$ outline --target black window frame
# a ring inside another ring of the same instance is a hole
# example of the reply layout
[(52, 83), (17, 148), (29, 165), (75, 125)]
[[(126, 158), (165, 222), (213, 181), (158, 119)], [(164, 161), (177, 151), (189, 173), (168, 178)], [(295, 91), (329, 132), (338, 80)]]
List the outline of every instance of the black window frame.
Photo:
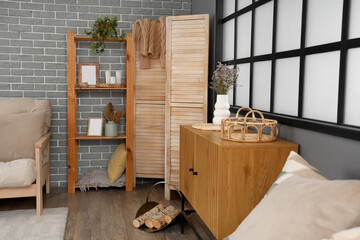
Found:
[[(265, 111), (261, 110), (265, 117), (275, 119), (282, 124), (328, 134), (356, 140), (360, 140), (360, 127), (344, 124), (345, 91), (347, 60), (347, 54), (349, 49), (360, 47), (360, 38), (348, 39), (350, 15), (350, 6), (351, 0), (343, 0), (343, 4), (341, 30), (341, 37), (340, 41), (308, 47), (305, 46), (308, 0), (302, 0), (301, 38), (299, 49), (277, 52), (276, 51), (277, 12), (278, 0), (252, 0), (252, 4), (237, 11), (237, 0), (235, 0), (235, 12), (230, 15), (223, 18), (223, 0), (216, 0), (216, 37), (216, 46), (215, 61), (220, 62), (237, 67), (238, 64), (249, 63), (250, 67), (249, 94), (249, 107), (252, 107), (252, 97), (253, 89), (252, 85), (253, 79), (253, 66), (255, 62), (266, 61), (271, 61), (270, 111)], [(322, 53), (332, 52), (339, 51), (340, 55), (337, 119), (337, 123), (305, 118), (303, 116), (304, 77), (305, 69), (305, 59), (307, 55)], [(292, 116), (273, 112), (274, 103), (275, 69), (276, 60), (291, 57), (300, 57), (299, 82), (298, 116)], [(272, 45), (272, 52), (269, 54), (254, 56), (254, 49), (255, 9), (271, 1), (273, 1), (273, 22)], [(250, 57), (236, 59), (237, 50), (237, 18), (242, 15), (251, 11), (252, 14), (251, 19), (251, 34)], [(234, 19), (234, 60), (226, 61), (222, 61), (223, 23)], [(235, 114), (241, 106), (232, 105), (229, 110)], [(233, 91), (233, 104), (236, 104), (236, 89), (234, 86)]]

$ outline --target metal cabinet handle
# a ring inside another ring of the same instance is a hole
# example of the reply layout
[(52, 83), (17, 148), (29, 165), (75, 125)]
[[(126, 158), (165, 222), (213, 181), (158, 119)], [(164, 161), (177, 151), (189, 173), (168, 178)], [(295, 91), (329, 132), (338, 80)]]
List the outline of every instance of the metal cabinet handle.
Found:
[(198, 172), (193, 172), (193, 175), (198, 175)]
[(189, 168), (189, 172), (193, 172), (195, 170), (193, 168)]

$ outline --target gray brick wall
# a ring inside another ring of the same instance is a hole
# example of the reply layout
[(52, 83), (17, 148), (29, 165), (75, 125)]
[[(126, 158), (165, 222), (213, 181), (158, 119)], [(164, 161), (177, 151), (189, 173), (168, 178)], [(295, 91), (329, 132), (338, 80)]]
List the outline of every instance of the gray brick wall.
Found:
[[(143, 0), (139, 1), (125, 0), (17, 0), (15, 1), (0, 1), (0, 97), (50, 99), (53, 109), (51, 130), (53, 134), (51, 141), (51, 186), (67, 186), (67, 100), (66, 31), (70, 30), (79, 35), (84, 35), (84, 29), (90, 29), (97, 17), (112, 16), (118, 16), (119, 21), (118, 28), (130, 33), (132, 24), (136, 19), (148, 17), (156, 19), (162, 15), (182, 15), (191, 14), (191, 0)], [(101, 117), (104, 106), (111, 101), (117, 109), (125, 109), (124, 93), (120, 91), (105, 91), (98, 91), (78, 92), (78, 133), (86, 133), (87, 117)], [(116, 140), (80, 140), (78, 147), (78, 170), (80, 178), (88, 170), (106, 167), (107, 161), (120, 141)], [(82, 42), (77, 45), (77, 62), (100, 62), (100, 81), (104, 82), (104, 70), (124, 70), (124, 46), (120, 44), (108, 43), (105, 52), (99, 55), (92, 55), (88, 43)], [(126, 120), (122, 119), (119, 127), (121, 131), (125, 132), (124, 124)]]

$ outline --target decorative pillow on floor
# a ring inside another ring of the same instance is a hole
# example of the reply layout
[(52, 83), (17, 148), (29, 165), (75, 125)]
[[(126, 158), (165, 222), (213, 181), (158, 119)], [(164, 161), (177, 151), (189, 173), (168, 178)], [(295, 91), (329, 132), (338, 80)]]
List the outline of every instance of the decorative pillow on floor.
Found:
[(126, 160), (127, 156), (126, 147), (125, 143), (121, 143), (115, 150), (112, 155), (109, 161), (108, 160), (107, 170), (110, 183), (111, 184), (113, 184), (116, 180), (120, 178), (120, 177), (124, 171), (126, 166)]
[(329, 238), (336, 232), (358, 226), (360, 226), (360, 181), (348, 180), (328, 181), (320, 175), (316, 173), (312, 167), (296, 153), (292, 152), (289, 156), (281, 174), (268, 193), (240, 225), (232, 235), (225, 239), (232, 240), (252, 240), (256, 239), (267, 240), (318, 240), (324, 238)]
[(332, 235), (332, 237), (328, 239), (322, 239), (325, 240), (360, 240), (360, 227), (355, 227), (357, 228), (353, 228), (338, 232)]
[(33, 159), (20, 159), (7, 162), (0, 162), (0, 188), (13, 187), (22, 187), (31, 185), (35, 181), (36, 177), (36, 173), (35, 160)]

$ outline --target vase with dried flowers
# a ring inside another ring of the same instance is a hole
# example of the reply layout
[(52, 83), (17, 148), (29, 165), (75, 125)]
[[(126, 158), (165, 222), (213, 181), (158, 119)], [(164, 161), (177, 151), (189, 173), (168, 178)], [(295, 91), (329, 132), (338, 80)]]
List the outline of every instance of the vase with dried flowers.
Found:
[(113, 137), (118, 136), (118, 127), (117, 122), (121, 119), (123, 112), (124, 111), (118, 110), (115, 113), (113, 107), (113, 106), (111, 102), (109, 102), (105, 108), (103, 113), (108, 122), (105, 125), (105, 136), (108, 137)]
[(217, 92), (217, 99), (214, 112), (213, 124), (217, 125), (221, 125), (221, 120), (230, 116), (229, 108), (230, 108), (228, 96), (228, 92), (234, 85), (238, 76), (238, 70), (235, 68), (231, 69), (225, 64), (218, 62), (216, 69), (212, 76), (212, 81), (210, 84), (210, 88)]

